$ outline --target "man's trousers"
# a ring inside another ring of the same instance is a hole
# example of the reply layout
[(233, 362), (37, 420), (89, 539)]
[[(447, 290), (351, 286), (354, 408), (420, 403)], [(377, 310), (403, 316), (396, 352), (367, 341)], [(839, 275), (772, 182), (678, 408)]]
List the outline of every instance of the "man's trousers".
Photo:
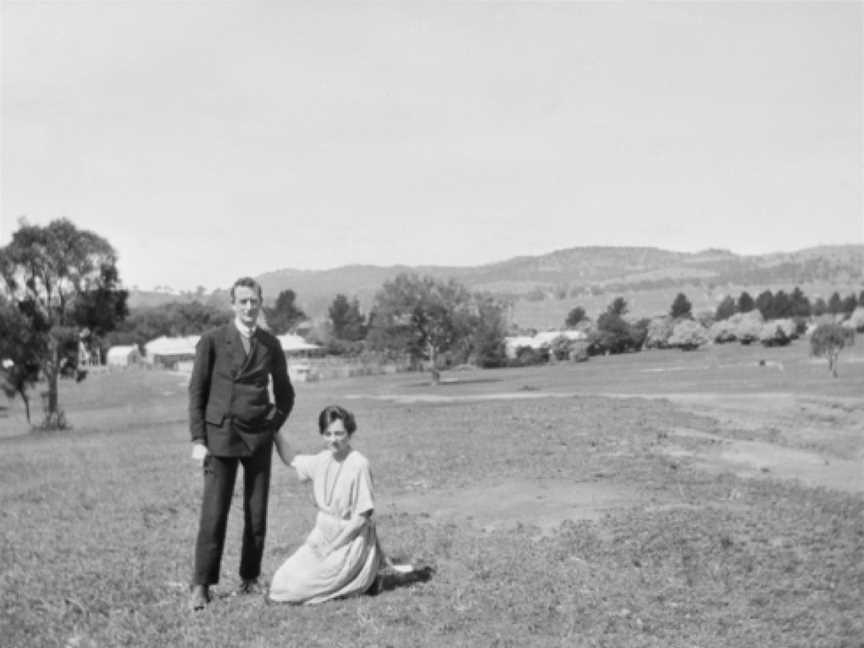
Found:
[(219, 457), (208, 454), (204, 461), (204, 479), (203, 500), (195, 551), (193, 585), (210, 585), (218, 583), (227, 525), (237, 471), (238, 463), (243, 465), (244, 488), (243, 497), (244, 523), (239, 574), (242, 579), (256, 579), (260, 574), (266, 531), (267, 511), (272, 455), (272, 443), (267, 443), (253, 455), (246, 457)]

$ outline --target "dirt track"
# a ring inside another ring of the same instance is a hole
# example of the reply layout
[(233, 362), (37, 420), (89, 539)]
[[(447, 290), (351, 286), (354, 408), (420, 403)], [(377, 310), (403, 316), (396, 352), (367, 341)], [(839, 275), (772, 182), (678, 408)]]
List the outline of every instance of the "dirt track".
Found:
[[(728, 472), (747, 479), (793, 479), (808, 487), (820, 487), (852, 493), (864, 493), (864, 400), (803, 396), (790, 393), (744, 394), (701, 393), (697, 394), (603, 394), (609, 397), (667, 399), (680, 408), (711, 419), (715, 424), (712, 431), (678, 427), (668, 430), (668, 441), (658, 451), (675, 460), (685, 459), (693, 469), (716, 473)], [(393, 510), (470, 524), (483, 531), (513, 527), (520, 523), (532, 524), (546, 534), (565, 520), (593, 519), (613, 509), (635, 506), (656, 507), (684, 506), (681, 502), (652, 502), (637, 491), (599, 480), (546, 480), (487, 484), (467, 492), (408, 493), (388, 501), (385, 505)], [(375, 397), (400, 403), (438, 403), (522, 398), (571, 397), (576, 394), (541, 392), (502, 392), (450, 397), (434, 393)], [(678, 443), (685, 439), (703, 441), (695, 445)]]

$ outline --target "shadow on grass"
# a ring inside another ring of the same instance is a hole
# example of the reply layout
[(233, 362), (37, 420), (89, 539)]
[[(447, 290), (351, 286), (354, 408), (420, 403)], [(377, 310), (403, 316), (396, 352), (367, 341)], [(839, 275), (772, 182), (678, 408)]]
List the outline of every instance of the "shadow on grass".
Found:
[(430, 580), (434, 572), (434, 568), (428, 565), (413, 570), (407, 573), (392, 572), (388, 570), (380, 574), (371, 588), (367, 590), (366, 595), (375, 596), (386, 591), (391, 591), (401, 587), (408, 587), (416, 583), (424, 583)]

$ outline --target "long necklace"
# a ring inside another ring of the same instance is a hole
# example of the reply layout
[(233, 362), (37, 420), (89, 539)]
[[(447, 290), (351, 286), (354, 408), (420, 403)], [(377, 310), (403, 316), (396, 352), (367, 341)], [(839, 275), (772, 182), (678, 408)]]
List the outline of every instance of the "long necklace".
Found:
[[(323, 489), (323, 499), (325, 504), (328, 508), (331, 507), (336, 485), (339, 479), (345, 460), (336, 462), (336, 460), (330, 457), (327, 465), (325, 471)], [(334, 462), (338, 463), (338, 468), (332, 481), (329, 480), (330, 468)], [(328, 496), (328, 481), (330, 486)]]

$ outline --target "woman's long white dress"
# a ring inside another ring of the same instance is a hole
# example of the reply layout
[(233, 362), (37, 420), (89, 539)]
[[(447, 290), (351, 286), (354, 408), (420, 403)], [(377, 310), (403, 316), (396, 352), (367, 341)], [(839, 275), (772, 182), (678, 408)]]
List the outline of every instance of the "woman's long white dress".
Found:
[(314, 498), (318, 510), (315, 526), (301, 547), (282, 564), (273, 576), (269, 596), (273, 601), (311, 604), (364, 592), (373, 584), (379, 570), (381, 559), (374, 522), (371, 518), (350, 542), (340, 547), (324, 558), (320, 558), (315, 548), (325, 546), (338, 535), (352, 516), (373, 511), (374, 505), (371, 471), (367, 459), (354, 449), (341, 461), (335, 459), (331, 452), (325, 450), (315, 455), (296, 455), (291, 464), (295, 469), (301, 481), (311, 480)]

